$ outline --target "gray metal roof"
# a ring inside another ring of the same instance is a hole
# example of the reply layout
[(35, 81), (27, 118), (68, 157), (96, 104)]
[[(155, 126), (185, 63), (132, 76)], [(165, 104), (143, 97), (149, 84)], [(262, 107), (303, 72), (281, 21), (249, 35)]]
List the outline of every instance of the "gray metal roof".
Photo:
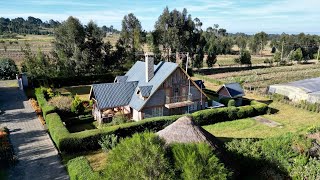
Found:
[(138, 89), (139, 89), (142, 96), (143, 97), (149, 97), (153, 86), (139, 86)]
[(134, 92), (138, 82), (134, 81), (130, 82), (118, 83), (113, 83), (93, 84), (92, 86), (94, 95), (96, 100), (97, 100), (97, 104), (99, 109), (103, 109), (116, 107), (128, 105)]
[(178, 64), (170, 62), (161, 62), (158, 64), (154, 66), (154, 71), (155, 73), (153, 78), (148, 82), (146, 82), (145, 62), (139, 61), (137, 61), (134, 65), (125, 75), (125, 76), (129, 76), (128, 77), (127, 81), (138, 81), (138, 86), (135, 91), (136, 93), (139, 86), (152, 86), (152, 88), (150, 92), (150, 95), (145, 101), (135, 94), (134, 93), (129, 104), (130, 106), (131, 107), (139, 111), (141, 110), (155, 92), (164, 81), (178, 68)]
[[(118, 83), (93, 84), (93, 93), (95, 97), (98, 102), (98, 109), (116, 107), (128, 105), (138, 111), (140, 111), (164, 81), (178, 68), (178, 64), (169, 62), (161, 62), (154, 66), (154, 77), (148, 82), (146, 82), (145, 62), (137, 61), (127, 73), (123, 76), (117, 76), (115, 80)], [(146, 99), (141, 99), (137, 93), (138, 90), (140, 90), (143, 97), (149, 97)], [(127, 79), (124, 81), (122, 80)]]
[(116, 76), (115, 81), (115, 82), (119, 82), (117, 83), (122, 82), (126, 82), (126, 81), (128, 77), (126, 76)]
[(285, 84), (283, 85), (286, 85), (300, 88), (307, 92), (307, 93), (311, 93), (320, 91), (320, 78), (310, 78), (312, 79), (308, 79), (296, 81)]

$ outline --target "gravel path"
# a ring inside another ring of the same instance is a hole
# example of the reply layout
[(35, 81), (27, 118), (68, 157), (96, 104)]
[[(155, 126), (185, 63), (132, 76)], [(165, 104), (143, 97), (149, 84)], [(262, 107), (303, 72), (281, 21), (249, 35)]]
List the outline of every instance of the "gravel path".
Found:
[(12, 80), (8, 88), (8, 81), (0, 81), (0, 108), (2, 112), (0, 115), (0, 126), (7, 126), (10, 131), (10, 139), (13, 145), (15, 154), (18, 159), (18, 163), (9, 170), (9, 179), (16, 180), (29, 180), (62, 179), (69, 179), (65, 168), (62, 164), (60, 158), (56, 149), (48, 134), (46, 132), (38, 119), (24, 93), (16, 87), (12, 87)]

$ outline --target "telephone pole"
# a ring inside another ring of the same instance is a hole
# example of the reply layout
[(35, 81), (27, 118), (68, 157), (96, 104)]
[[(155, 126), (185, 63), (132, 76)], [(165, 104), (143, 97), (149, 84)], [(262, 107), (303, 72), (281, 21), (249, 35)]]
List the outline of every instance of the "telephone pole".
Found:
[(317, 60), (319, 61), (320, 50), (320, 46), (319, 44), (317, 56)]
[(283, 51), (284, 41), (282, 41), (282, 45), (281, 56), (281, 63), (283, 60)]

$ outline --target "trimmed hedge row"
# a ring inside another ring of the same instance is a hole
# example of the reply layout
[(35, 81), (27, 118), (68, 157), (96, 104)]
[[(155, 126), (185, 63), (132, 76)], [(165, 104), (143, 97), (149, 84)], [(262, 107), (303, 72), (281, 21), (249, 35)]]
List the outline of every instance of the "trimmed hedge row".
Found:
[(233, 107), (227, 107), (212, 109), (203, 110), (195, 112), (192, 115), (195, 122), (200, 125), (207, 125), (225, 121), (227, 121), (249, 117), (251, 117), (264, 114), (267, 112), (268, 108), (269, 107), (265, 104), (257, 101), (251, 101), (251, 105), (247, 106)]
[(57, 113), (47, 114), (46, 121), (51, 137), (60, 151), (65, 152), (73, 153), (74, 152), (81, 152), (81, 151), (97, 149), (100, 147), (98, 143), (102, 136), (110, 134), (114, 134), (120, 137), (126, 137), (138, 132), (142, 132), (146, 130), (155, 131), (162, 129), (173, 122), (181, 116), (171, 116), (151, 118), (136, 122), (129, 123), (98, 129), (88, 130), (80, 132), (74, 133), (70, 133), (64, 125), (60, 117)]
[(42, 110), (43, 116), (45, 119), (46, 117), (46, 115), (52, 113), (56, 111), (56, 108), (53, 106), (47, 104), (47, 101), (45, 97), (45, 93), (43, 88), (36, 88), (35, 91), (35, 95), (39, 105)]
[(71, 180), (94, 180), (101, 179), (101, 177), (99, 174), (99, 172), (94, 172), (88, 161), (84, 156), (81, 156), (68, 161), (67, 166), (68, 173)]

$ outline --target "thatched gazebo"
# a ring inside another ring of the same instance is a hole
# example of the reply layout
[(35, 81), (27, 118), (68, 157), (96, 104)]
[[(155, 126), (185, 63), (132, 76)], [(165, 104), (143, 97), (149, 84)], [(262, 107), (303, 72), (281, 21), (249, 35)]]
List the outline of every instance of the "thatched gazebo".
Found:
[(217, 138), (202, 128), (203, 127), (198, 126), (193, 122), (192, 117), (188, 116), (185, 116), (180, 118), (173, 123), (157, 133), (158, 135), (166, 141), (166, 144), (177, 143), (199, 143), (204, 142), (208, 144), (214, 148), (215, 149), (219, 148), (220, 143), (217, 139)]

